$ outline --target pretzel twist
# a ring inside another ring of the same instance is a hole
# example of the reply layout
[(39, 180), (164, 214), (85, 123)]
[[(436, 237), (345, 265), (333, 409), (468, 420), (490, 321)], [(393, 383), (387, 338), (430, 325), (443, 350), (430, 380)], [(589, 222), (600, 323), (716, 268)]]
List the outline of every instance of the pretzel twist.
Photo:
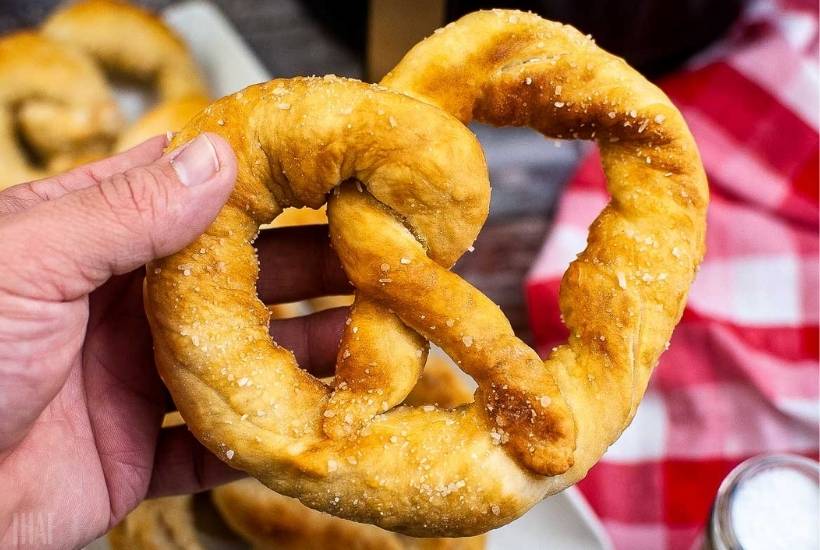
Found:
[[(174, 139), (173, 148), (205, 130), (225, 135), (238, 153), (239, 175), (235, 192), (208, 232), (184, 251), (148, 267), (146, 302), (160, 371), (194, 434), (210, 449), (280, 493), (297, 497), (310, 507), (414, 535), (465, 535), (485, 531), (516, 518), (539, 500), (579, 480), (630, 421), (650, 373), (681, 314), (687, 290), (702, 255), (707, 187), (697, 152), (682, 118), (666, 97), (622, 61), (602, 51), (574, 30), (525, 13), (500, 11), (471, 14), (416, 46), (383, 83), (469, 120), (474, 117), (496, 124), (529, 125), (552, 137), (598, 138), (613, 200), (591, 228), (588, 247), (571, 266), (562, 283), (561, 304), (572, 338), (543, 362), (516, 337), (495, 304), (447, 269), (473, 241), (486, 215), (489, 197), (484, 160), (472, 135), (439, 110), (380, 88), (332, 78), (277, 81), (247, 89), (212, 105)], [(251, 244), (258, 228), (288, 206), (319, 206), (332, 188), (328, 209), (332, 242), (358, 294), (340, 349), (336, 388), (329, 389), (297, 368), (291, 353), (271, 344), (267, 332), (267, 311), (255, 295), (257, 268)], [(397, 407), (417, 378), (426, 353), (425, 338), (440, 344), (479, 384), (475, 403), (456, 409)]]
[[(3, 164), (0, 188), (46, 175), (50, 170), (48, 165), (101, 150), (109, 146), (122, 122), (116, 104), (103, 76), (93, 62), (80, 52), (32, 32), (19, 32), (0, 39), (0, 159)], [(17, 127), (41, 159), (43, 166), (37, 166), (29, 159), (16, 135)], [(39, 106), (48, 111), (48, 117), (41, 117), (37, 113), (42, 111)], [(35, 134), (46, 137), (40, 140), (32, 139)]]

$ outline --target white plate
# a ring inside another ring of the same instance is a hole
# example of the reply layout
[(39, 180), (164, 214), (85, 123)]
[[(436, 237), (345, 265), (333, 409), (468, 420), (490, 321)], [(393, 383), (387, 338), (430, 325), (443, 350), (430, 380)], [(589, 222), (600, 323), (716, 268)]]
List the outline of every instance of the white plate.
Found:
[[(232, 93), (254, 83), (269, 80), (271, 76), (222, 13), (211, 3), (201, 0), (194, 0), (171, 6), (163, 12), (163, 17), (188, 43), (198, 63), (204, 70), (212, 95), (218, 97)], [(571, 549), (608, 550), (612, 545), (602, 526), (578, 490), (573, 487), (562, 493), (540, 503), (518, 520), (489, 534), (489, 550), (538, 549), (567, 550)], [(136, 99), (124, 98), (132, 112), (140, 108)], [(107, 544), (101, 539), (88, 548), (99, 550), (107, 549)], [(433, 352), (444, 355), (439, 349)]]

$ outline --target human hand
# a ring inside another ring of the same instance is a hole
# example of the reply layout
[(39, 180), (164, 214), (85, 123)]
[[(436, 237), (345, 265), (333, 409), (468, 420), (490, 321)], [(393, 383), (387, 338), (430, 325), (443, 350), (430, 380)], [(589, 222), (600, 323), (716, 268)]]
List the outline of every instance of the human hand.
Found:
[[(15, 547), (32, 535), (21, 528), (32, 521), (48, 530), (36, 546), (74, 547), (84, 544), (108, 530), (146, 497), (198, 491), (239, 476), (193, 439), (185, 427), (160, 428), (164, 412), (174, 409), (154, 366), (151, 339), (142, 304), (143, 265), (152, 259), (175, 253), (207, 229), (232, 191), (236, 175), (236, 160), (227, 142), (209, 133), (168, 154), (161, 154), (168, 141), (159, 136), (125, 153), (52, 178), (19, 185), (0, 193), (0, 355), (0, 547)], [(259, 292), (264, 301), (276, 303), (350, 291), (346, 278), (329, 246), (325, 228), (309, 227), (269, 231), (258, 240), (262, 265)], [(318, 374), (332, 369), (345, 311), (333, 310), (298, 319), (272, 322), (271, 331), (278, 342), (294, 351), (301, 364)]]

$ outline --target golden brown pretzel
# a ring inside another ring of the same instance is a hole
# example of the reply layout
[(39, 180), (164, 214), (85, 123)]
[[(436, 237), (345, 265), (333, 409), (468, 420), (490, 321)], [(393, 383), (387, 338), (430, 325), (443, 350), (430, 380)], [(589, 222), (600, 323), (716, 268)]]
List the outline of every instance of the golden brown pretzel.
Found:
[(184, 42), (164, 22), (149, 11), (121, 0), (82, 0), (70, 3), (53, 13), (42, 26), (42, 32), (47, 36), (73, 45), (85, 51), (99, 62), (108, 72), (137, 80), (155, 87), (160, 102), (194, 95), (207, 96), (207, 90), (201, 75)]
[[(2, 168), (0, 175), (0, 188), (43, 176), (50, 171), (47, 167), (49, 162), (63, 162), (76, 156), (82, 157), (109, 146), (121, 124), (121, 117), (103, 76), (93, 62), (80, 52), (31, 32), (20, 32), (0, 38), (0, 161)], [(28, 124), (33, 124), (40, 128), (44, 139), (29, 143), (42, 160), (40, 168), (33, 164), (18, 141), (17, 132), (31, 140), (32, 134)], [(33, 108), (28, 118), (16, 118)], [(44, 109), (48, 111), (48, 117), (38, 116)]]
[[(416, 46), (384, 82), (389, 86), (457, 114), (464, 122), (474, 116), (496, 124), (528, 125), (554, 137), (597, 138), (613, 199), (590, 230), (588, 247), (570, 267), (561, 288), (562, 311), (573, 336), (543, 363), (513, 333), (496, 305), (447, 269), (473, 238), (487, 210), (483, 168), (438, 114), (402, 100), (390, 104), (360, 101), (340, 84), (317, 94), (318, 81), (278, 81), (217, 102), (179, 135), (173, 147), (206, 129), (226, 136), (238, 151), (240, 179), (235, 194), (208, 233), (183, 252), (149, 268), (146, 304), (155, 337), (158, 367), (196, 436), (229, 463), (248, 471), (269, 486), (316, 509), (414, 535), (462, 535), (485, 531), (514, 519), (539, 500), (578, 481), (629, 423), (654, 365), (682, 311), (686, 293), (702, 255), (707, 188), (697, 150), (681, 116), (665, 96), (622, 61), (602, 51), (573, 29), (520, 12), (498, 11), (470, 15)], [(288, 352), (269, 346), (264, 309), (254, 294), (256, 271), (251, 245), (257, 226), (291, 203), (319, 206), (329, 188), (352, 176), (364, 186), (343, 185), (328, 199), (331, 239), (359, 295), (340, 349), (336, 391), (331, 392), (298, 370)], [(418, 334), (441, 345), (479, 384), (475, 403), (452, 411), (399, 408), (371, 417), (401, 401), (415, 380), (425, 348)]]
[[(253, 479), (246, 479), (213, 489), (212, 500), (227, 524), (258, 550), (307, 550), (318, 548), (325, 550), (400, 550), (405, 549), (448, 550), (482, 550), (485, 546), (485, 536), (479, 536), (460, 539), (435, 538), (418, 539), (395, 534), (370, 525), (343, 520), (305, 507), (298, 500), (277, 494)], [(419, 381), (404, 403), (422, 406), (435, 404), (445, 408), (452, 408), (472, 401), (472, 395), (447, 364), (439, 358), (431, 357)]]

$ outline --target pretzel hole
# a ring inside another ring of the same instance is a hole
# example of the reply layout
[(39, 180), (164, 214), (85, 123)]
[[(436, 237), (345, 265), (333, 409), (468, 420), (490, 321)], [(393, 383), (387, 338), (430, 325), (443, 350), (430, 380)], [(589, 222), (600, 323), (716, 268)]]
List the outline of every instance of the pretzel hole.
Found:
[(19, 118), (15, 116), (13, 130), (16, 141), (24, 158), (26, 163), (35, 169), (42, 170), (47, 168), (47, 158), (37, 150), (28, 137), (20, 123)]
[(109, 74), (110, 84), (114, 91), (114, 96), (119, 108), (128, 123), (134, 122), (142, 115), (158, 104), (159, 98), (154, 86), (149, 83), (141, 82), (134, 78), (119, 74)]

